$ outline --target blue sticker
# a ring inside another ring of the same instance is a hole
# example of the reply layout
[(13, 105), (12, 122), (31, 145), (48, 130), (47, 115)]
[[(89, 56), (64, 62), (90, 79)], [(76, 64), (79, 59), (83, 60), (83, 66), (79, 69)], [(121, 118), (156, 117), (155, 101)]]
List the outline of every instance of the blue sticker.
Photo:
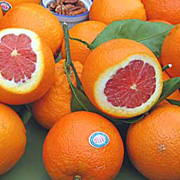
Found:
[(0, 5), (3, 11), (6, 12), (10, 9), (12, 8), (11, 4), (5, 1), (0, 1)]
[(110, 140), (107, 134), (103, 132), (95, 132), (92, 134), (91, 135), (89, 138), (89, 141), (90, 145), (96, 148), (99, 148), (104, 147), (108, 144)]

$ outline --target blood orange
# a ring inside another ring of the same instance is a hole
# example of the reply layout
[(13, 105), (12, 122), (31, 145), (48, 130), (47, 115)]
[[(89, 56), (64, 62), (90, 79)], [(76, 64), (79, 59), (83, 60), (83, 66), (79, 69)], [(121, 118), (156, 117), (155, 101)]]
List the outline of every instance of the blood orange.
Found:
[(161, 67), (157, 59), (154, 55), (148, 48), (141, 44), (132, 40), (124, 39), (115, 39), (102, 44), (93, 51), (91, 53), (88, 57), (85, 63), (82, 75), (82, 82), (85, 92), (94, 105), (102, 111), (106, 113), (115, 117), (127, 118), (139, 115), (145, 112), (151, 108), (157, 101), (161, 93), (163, 84)]
[(53, 81), (55, 66), (54, 60), (52, 52), (48, 46), (45, 42), (41, 40), (37, 34), (29, 30), (22, 29), (16, 28), (8, 28), (0, 31), (0, 101), (5, 103), (12, 104), (22, 104), (31, 102), (39, 98), (45, 94), (50, 87)]

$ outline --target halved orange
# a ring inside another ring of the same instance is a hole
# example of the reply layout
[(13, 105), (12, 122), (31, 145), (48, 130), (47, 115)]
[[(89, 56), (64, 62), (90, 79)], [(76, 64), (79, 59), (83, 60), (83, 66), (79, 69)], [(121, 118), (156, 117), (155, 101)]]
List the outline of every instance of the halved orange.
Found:
[(153, 53), (147, 47), (140, 43), (136, 42), (132, 40), (124, 39), (115, 39), (102, 44), (96, 48), (88, 57), (84, 65), (82, 76), (82, 84), (86, 94), (94, 105), (99, 109), (105, 113), (118, 118), (128, 118), (136, 116), (142, 114), (148, 110), (156, 103), (159, 98), (161, 94), (163, 85), (162, 74), (162, 70), (160, 65), (157, 59)]
[(0, 101), (9, 104), (23, 104), (28, 103), (34, 101), (38, 99), (45, 94), (50, 87), (54, 79), (55, 65), (54, 58), (52, 52), (47, 44), (42, 40), (39, 37), (35, 32), (29, 30), (17, 28), (9, 28), (0, 31)]

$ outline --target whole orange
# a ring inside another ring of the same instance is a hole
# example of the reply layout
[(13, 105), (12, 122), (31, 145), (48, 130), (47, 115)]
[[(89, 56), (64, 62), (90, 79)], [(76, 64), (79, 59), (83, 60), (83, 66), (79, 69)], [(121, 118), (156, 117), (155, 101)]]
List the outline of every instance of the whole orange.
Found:
[(180, 25), (176, 25), (170, 32), (166, 37), (162, 46), (161, 55), (161, 63), (165, 66), (169, 64), (172, 64), (172, 67), (166, 70), (170, 77), (179, 77), (180, 75), (180, 58), (179, 60), (180, 52), (180, 47), (179, 49), (180, 43)]
[(142, 44), (132, 40), (126, 39), (116, 39), (105, 42), (92, 51), (87, 58), (83, 68), (82, 79), (82, 83), (84, 90), (86, 94), (89, 98), (92, 103), (100, 110), (105, 113), (113, 117), (120, 118), (127, 118), (134, 117), (143, 113), (147, 111), (156, 103), (160, 96), (162, 91), (163, 82), (162, 77), (162, 70), (160, 65), (157, 59), (153, 53), (147, 47)]
[(53, 53), (56, 53), (60, 49), (63, 37), (63, 30), (61, 25), (56, 17), (48, 10), (40, 5), (31, 3), (24, 3), (14, 7), (7, 12), (5, 16), (1, 19), (0, 24), (0, 29), (8, 28), (13, 27), (24, 28), (29, 29), (35, 32), (42, 38), (45, 40), (51, 49)]
[(121, 167), (124, 155), (124, 151), (123, 144), (121, 137), (114, 125), (100, 115), (90, 112), (80, 111), (78, 112), (74, 112), (62, 117), (50, 130), (45, 140), (43, 150), (43, 158), (46, 169), (52, 179), (57, 180), (67, 180), (74, 179), (83, 180), (81, 179), (90, 180), (111, 180), (115, 178)]
[(146, 12), (148, 20), (149, 19), (158, 19), (167, 21), (172, 24), (176, 24), (180, 23), (180, 0), (142, 0), (142, 2), (144, 5)]
[(180, 134), (180, 107), (173, 105), (167, 105), (167, 104), (163, 106), (159, 106), (148, 114), (146, 117), (139, 122), (130, 126), (127, 135), (127, 148), (129, 156), (132, 162), (137, 169), (145, 176), (149, 179), (154, 180), (176, 180), (180, 179), (180, 160), (179, 162), (180, 156), (179, 150), (180, 148), (180, 140), (179, 142)]
[(90, 10), (89, 17), (90, 20), (100, 21), (105, 23), (108, 24), (114, 21), (128, 19), (135, 19), (146, 20), (146, 15), (145, 11), (144, 6), (141, 1), (142, 0), (94, 0)]
[[(59, 120), (62, 116), (71, 112), (71, 102), (72, 92), (69, 86), (66, 74), (65, 73), (63, 66), (65, 60), (60, 60), (55, 66), (55, 78), (53, 83), (51, 87), (45, 95), (37, 101), (33, 103), (32, 104), (32, 108), (33, 114), (38, 123), (42, 125), (42, 126), (46, 128), (50, 128)], [(74, 65), (79, 76), (80, 79), (81, 75), (81, 74), (83, 66), (77, 61), (78, 62), (74, 62)], [(71, 74), (71, 80), (74, 85), (75, 85), (76, 80), (74, 74)]]
[[(104, 23), (96, 21), (86, 21), (82, 23), (76, 25), (69, 31), (70, 37), (75, 38), (77, 38), (85, 41), (90, 44), (96, 37), (98, 34), (102, 32), (102, 30), (107, 26)], [(91, 52), (89, 48), (85, 47), (87, 46), (85, 45), (80, 42), (74, 40), (70, 40), (70, 48), (71, 58), (75, 61), (80, 61), (83, 65), (85, 61), (90, 52)], [(65, 46), (65, 42), (63, 39), (62, 50), (62, 58), (66, 58)]]
[(0, 151), (0, 175), (4, 174), (5, 173), (11, 169), (19, 160), (23, 154), (25, 150), (26, 142), (26, 131), (24, 126), (20, 118), (17, 114), (17, 113), (7, 106), (3, 104), (0, 103)]

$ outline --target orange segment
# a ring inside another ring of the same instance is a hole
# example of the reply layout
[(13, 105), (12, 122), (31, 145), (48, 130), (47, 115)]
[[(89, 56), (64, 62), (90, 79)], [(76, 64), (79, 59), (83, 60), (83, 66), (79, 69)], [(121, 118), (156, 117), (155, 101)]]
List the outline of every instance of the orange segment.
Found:
[(0, 77), (0, 101), (5, 103), (12, 104), (22, 104), (31, 102), (39, 98), (44, 95), (51, 85), (53, 81), (55, 66), (53, 55), (47, 44), (42, 41), (37, 34), (29, 30), (22, 29), (16, 28), (11, 28), (9, 29), (5, 29), (0, 31)]
[(82, 82), (85, 92), (94, 105), (102, 111), (112, 116), (116, 117), (127, 118), (139, 115), (147, 111), (158, 99), (161, 93), (163, 84), (162, 79), (162, 72), (161, 67), (157, 59), (154, 55), (148, 48), (141, 44), (131, 40), (125, 39), (115, 39), (102, 44), (93, 51), (88, 57), (84, 66), (82, 77)]

